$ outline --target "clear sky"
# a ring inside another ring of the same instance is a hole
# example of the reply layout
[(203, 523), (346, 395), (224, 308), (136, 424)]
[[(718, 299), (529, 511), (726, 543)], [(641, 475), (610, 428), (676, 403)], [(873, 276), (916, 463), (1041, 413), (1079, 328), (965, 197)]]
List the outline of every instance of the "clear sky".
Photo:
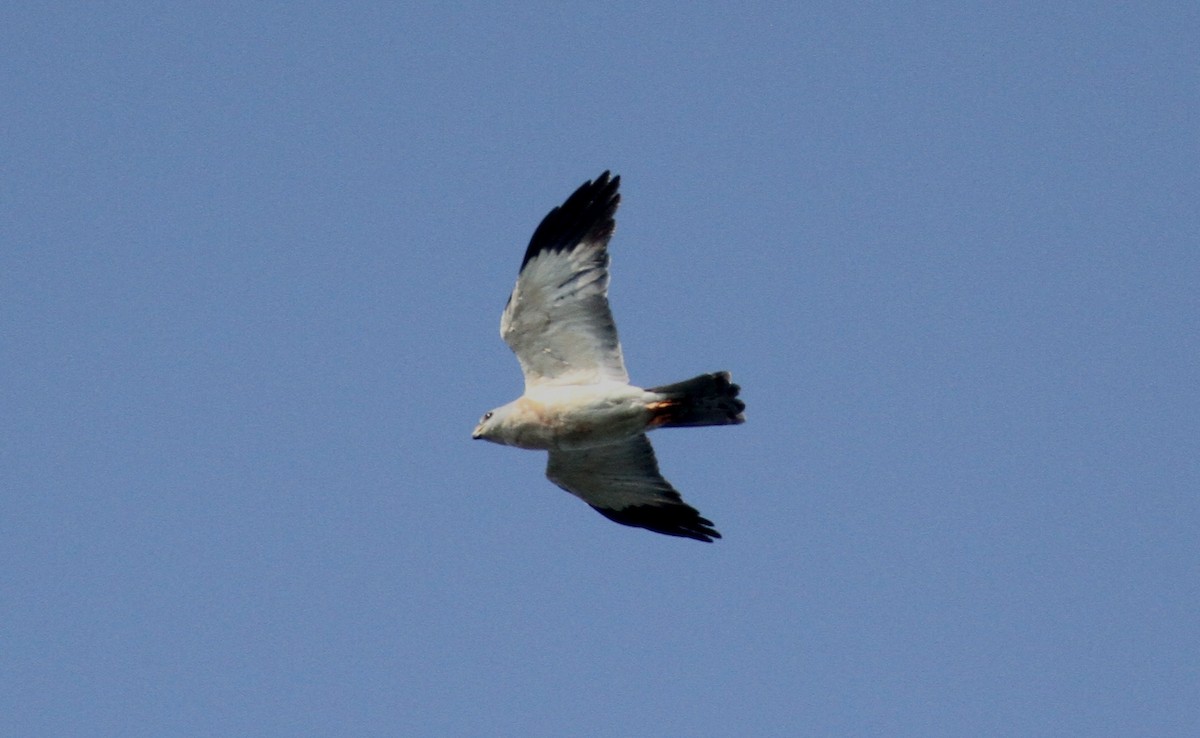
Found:
[[(0, 11), (0, 728), (2, 736), (754, 736), (1200, 736), (1200, 11), (1194, 3), (695, 3), (388, 3), (15, 3)], [(521, 392), (520, 370), (496, 329), (529, 236), (544, 213), (605, 168), (623, 177), (611, 299), (633, 381), (650, 386), (726, 368), (743, 387), (747, 424), (654, 434), (663, 473), (726, 537), (710, 545), (613, 525), (543, 478), (545, 456), (470, 440), (477, 417)]]

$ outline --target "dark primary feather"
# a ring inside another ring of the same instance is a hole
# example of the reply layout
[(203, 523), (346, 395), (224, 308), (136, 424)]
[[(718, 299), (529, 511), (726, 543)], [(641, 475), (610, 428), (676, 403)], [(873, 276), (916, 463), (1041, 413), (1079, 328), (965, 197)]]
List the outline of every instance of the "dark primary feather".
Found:
[(689, 538), (705, 542), (709, 542), (721, 538), (721, 534), (712, 527), (713, 523), (700, 515), (696, 509), (680, 501), (627, 507), (618, 510), (591, 505), (595, 510), (610, 520), (627, 526), (643, 528), (666, 535)]
[(596, 180), (585, 182), (560, 206), (556, 207), (547, 214), (535, 231), (528, 246), (521, 265), (522, 270), (528, 262), (540, 253), (568, 250), (582, 241), (605, 241), (612, 236), (615, 225), (614, 216), (620, 200), (619, 190), (620, 176), (610, 178), (610, 172), (606, 170)]

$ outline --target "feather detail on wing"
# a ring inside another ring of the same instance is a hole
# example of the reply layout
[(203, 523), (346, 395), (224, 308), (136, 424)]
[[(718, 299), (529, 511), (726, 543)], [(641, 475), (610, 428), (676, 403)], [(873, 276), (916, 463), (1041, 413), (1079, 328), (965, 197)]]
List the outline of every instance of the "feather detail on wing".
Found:
[(546, 475), (556, 485), (582, 499), (607, 518), (625, 525), (645, 528), (659, 533), (710, 542), (721, 536), (696, 509), (684, 503), (680, 495), (660, 474), (652, 447), (645, 435), (640, 435), (623, 442), (580, 450), (550, 452)]
[(585, 183), (560, 206), (553, 209), (538, 226), (527, 249), (517, 281), (501, 319), (501, 335), (520, 361), (527, 387), (539, 384), (588, 384), (606, 380), (628, 382), (617, 333), (607, 298), (609, 256), (606, 248), (615, 226), (614, 215), (619, 203), (619, 177), (610, 179), (607, 171), (595, 180)]

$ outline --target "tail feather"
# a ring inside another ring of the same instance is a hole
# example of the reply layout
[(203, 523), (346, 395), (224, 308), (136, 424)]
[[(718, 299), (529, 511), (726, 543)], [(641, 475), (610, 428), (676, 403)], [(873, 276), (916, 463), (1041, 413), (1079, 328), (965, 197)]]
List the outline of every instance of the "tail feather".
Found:
[(718, 372), (699, 376), (678, 383), (652, 388), (648, 391), (661, 395), (661, 399), (648, 405), (654, 414), (651, 423), (651, 427), (682, 427), (739, 424), (744, 422), (743, 412), (746, 405), (738, 398), (740, 387), (732, 383), (729, 372)]

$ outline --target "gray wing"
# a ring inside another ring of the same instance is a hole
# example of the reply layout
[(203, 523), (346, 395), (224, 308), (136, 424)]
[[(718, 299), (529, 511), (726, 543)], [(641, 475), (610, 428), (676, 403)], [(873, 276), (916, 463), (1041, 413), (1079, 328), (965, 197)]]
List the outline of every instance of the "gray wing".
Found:
[(610, 520), (629, 526), (645, 528), (655, 532), (709, 542), (721, 536), (697, 510), (683, 502), (681, 496), (660, 474), (651, 444), (644, 434), (620, 443), (572, 451), (550, 451), (546, 476), (558, 486), (580, 498)]
[(606, 380), (628, 382), (617, 333), (607, 298), (609, 277), (607, 244), (615, 227), (614, 215), (619, 202), (619, 177), (610, 179), (607, 171), (595, 180), (585, 183), (560, 206), (553, 209), (538, 226), (525, 253), (519, 276), (502, 316), (500, 334), (520, 361), (527, 387), (539, 384), (591, 384)]

